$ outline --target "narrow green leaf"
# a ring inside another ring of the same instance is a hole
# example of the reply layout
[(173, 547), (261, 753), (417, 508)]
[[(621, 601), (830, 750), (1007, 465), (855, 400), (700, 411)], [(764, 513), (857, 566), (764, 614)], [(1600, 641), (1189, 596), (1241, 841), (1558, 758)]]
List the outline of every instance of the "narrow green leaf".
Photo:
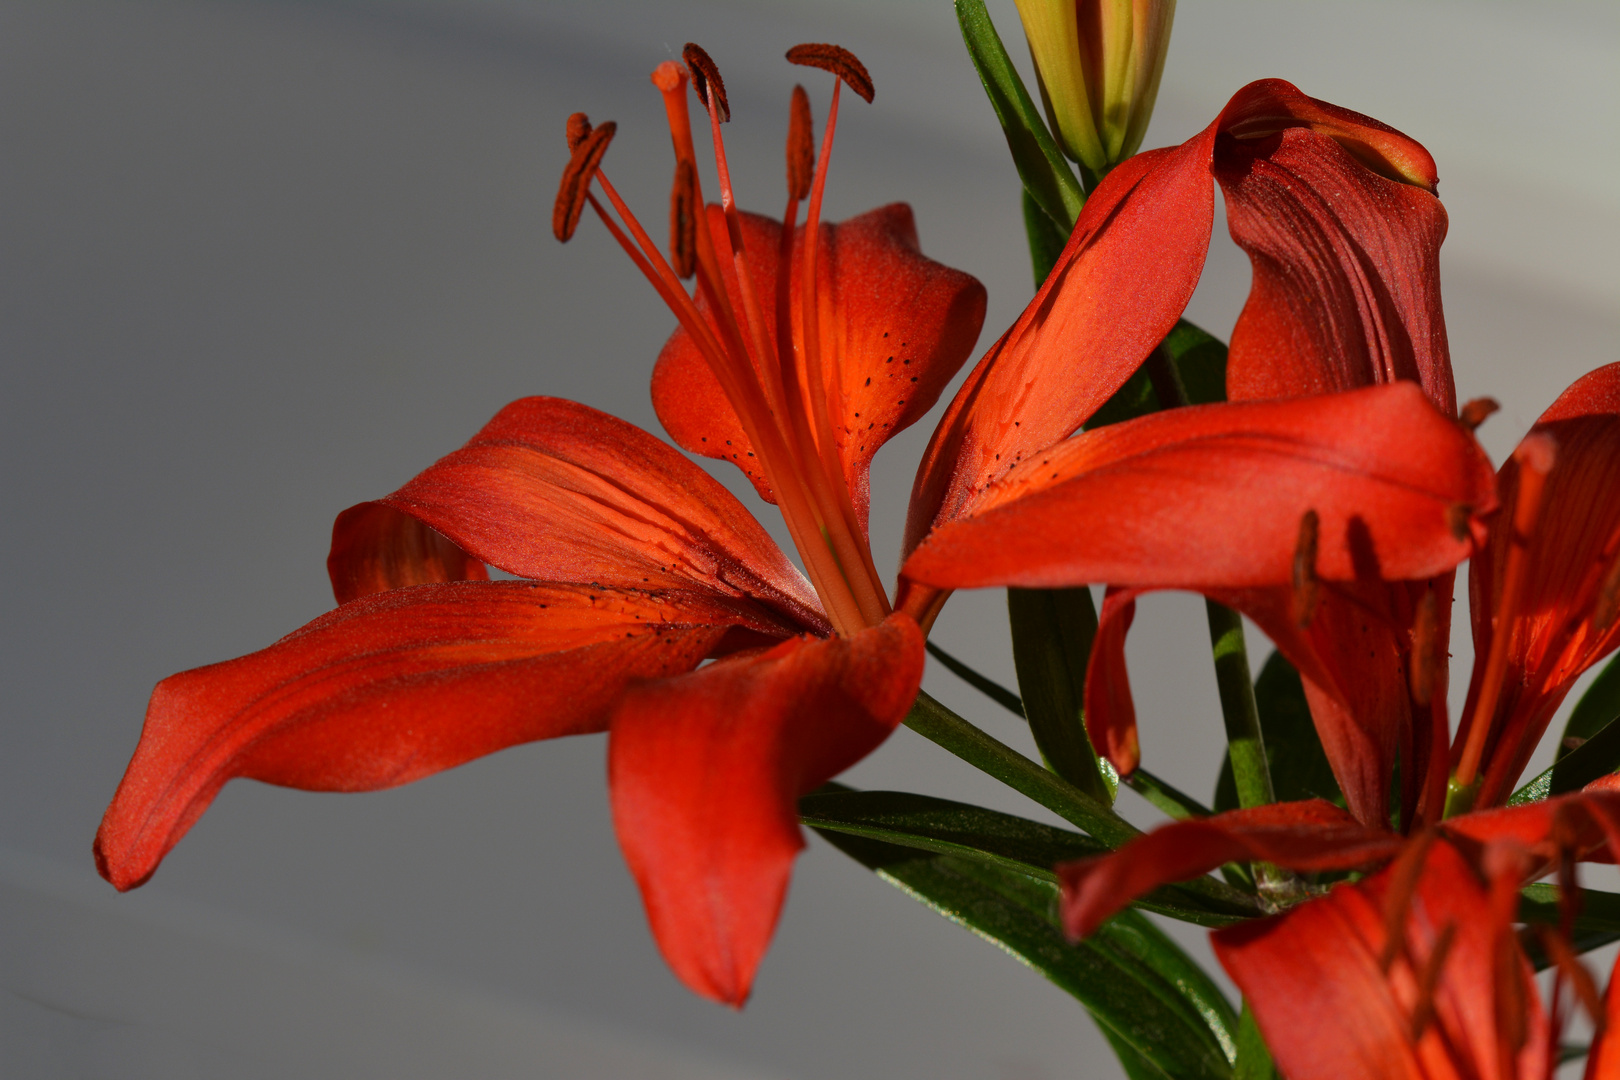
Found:
[[(1055, 884), (1058, 880), (1054, 868), (1060, 863), (1108, 852), (1107, 847), (1093, 838), (1016, 816), (948, 800), (901, 792), (862, 792), (831, 784), (799, 800), (799, 811), (802, 823), (819, 830), (833, 831), (983, 863)], [(1157, 890), (1139, 902), (1143, 908), (1210, 928), (1227, 925), (1259, 914), (1253, 906), (1219, 903), (1174, 885)]]
[(989, 864), (927, 853), (848, 834), (822, 832), (832, 844), (935, 911), (997, 945), (1079, 1000), (1115, 1044), (1127, 1045), (1139, 1065), (1155, 1068), (1166, 1077), (1228, 1080), (1232, 1074), (1227, 1047), (1232, 1045), (1229, 1009), (1207, 978), (1192, 978), (1184, 985), (1166, 978), (1161, 972), (1183, 972), (1197, 965), (1137, 912), (1123, 913), (1086, 941), (1070, 945), (1060, 932), (1055, 913), (1057, 890), (1053, 885)]
[(1050, 768), (1093, 798), (1112, 804), (1117, 786), (1109, 784), (1086, 733), (1083, 708), (1086, 669), (1097, 628), (1097, 617), (1090, 590), (1081, 587), (1064, 589), (1007, 589), (1007, 595), (1014, 659), (1023, 704), (1037, 747)]
[(1620, 715), (1620, 654), (1609, 662), (1582, 696), (1572, 713), (1560, 741), (1557, 757), (1561, 759), (1575, 749), (1569, 742), (1574, 739), (1589, 739)]
[(1021, 200), (1027, 240), (1030, 253), (1035, 287), (1039, 289), (1051, 271), (1066, 244), (1067, 234), (1041, 208), (1027, 189), (1021, 189)]
[[(1224, 344), (1195, 325), (1183, 319), (1178, 322), (1159, 347), (1171, 361), (1188, 404), (1203, 404), (1224, 401), (1227, 350)], [(1163, 406), (1144, 367), (1137, 371), (1083, 426), (1089, 430), (1145, 415), (1159, 410)]]
[(1615, 717), (1589, 737), (1576, 749), (1565, 754), (1550, 767), (1524, 785), (1509, 798), (1508, 805), (1521, 805), (1578, 790), (1593, 781), (1620, 769), (1620, 717)]
[(1243, 623), (1238, 612), (1207, 598), (1205, 604), (1219, 696), (1228, 742), (1227, 762), (1231, 765), (1239, 805), (1245, 808), (1266, 805), (1277, 801), (1248, 661)]
[(1153, 805), (1175, 820), (1184, 820), (1212, 815), (1210, 809), (1147, 770), (1139, 768), (1124, 782)]
[(1270, 1052), (1256, 1024), (1249, 1004), (1245, 1000), (1238, 1026), (1237, 1051), (1234, 1074), (1234, 1080), (1278, 1080), (1278, 1074)]
[[(1344, 800), (1314, 726), (1299, 675), (1286, 658), (1274, 650), (1255, 682), (1255, 698), (1277, 798), (1283, 802), (1322, 798), (1344, 806)], [(1223, 763), (1215, 794), (1216, 811), (1235, 809), (1238, 804), (1229, 761)]]
[(1023, 704), (1019, 696), (956, 658), (930, 640), (926, 644), (927, 651), (942, 663), (946, 668), (994, 701), (1018, 716), (1021, 720), (1025, 718)]
[[(1620, 939), (1620, 895), (1599, 890), (1581, 889), (1579, 912), (1572, 935), (1572, 944), (1577, 953), (1587, 952)], [(1527, 885), (1522, 891), (1518, 915), (1522, 922), (1558, 925), (1560, 918), (1559, 891), (1556, 885), (1545, 883)], [(1544, 970), (1550, 962), (1536, 937), (1525, 934), (1521, 940), (1536, 970)]]
[(1012, 157), (1026, 191), (1065, 236), (1073, 229), (1085, 199), (1079, 182), (1058, 147), (1008, 55), (982, 0), (955, 0), (956, 13), (966, 47), (1003, 131)]

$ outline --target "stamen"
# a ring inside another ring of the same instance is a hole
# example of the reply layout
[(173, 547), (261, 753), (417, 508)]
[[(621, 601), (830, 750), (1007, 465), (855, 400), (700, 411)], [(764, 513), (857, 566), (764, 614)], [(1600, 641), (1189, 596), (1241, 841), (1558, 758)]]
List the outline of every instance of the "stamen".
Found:
[(874, 85), (866, 68), (851, 52), (839, 46), (830, 44), (801, 44), (788, 49), (786, 59), (793, 64), (814, 67), (831, 72), (847, 84), (857, 94), (870, 104), (874, 98)]
[(1430, 847), (1437, 835), (1432, 831), (1426, 831), (1413, 838), (1402, 851), (1393, 864), (1390, 880), (1384, 899), (1384, 911), (1386, 942), (1379, 959), (1380, 972), (1387, 974), (1394, 960), (1405, 949), (1406, 929), (1411, 904)]
[(1474, 431), (1491, 415), (1500, 410), (1500, 405), (1495, 399), (1488, 397), (1480, 397), (1468, 401), (1462, 408), (1459, 415), (1459, 422), (1470, 432)]
[(705, 108), (711, 108), (710, 94), (713, 93), (714, 105), (722, 122), (729, 122), (731, 115), (723, 81), (716, 65), (707, 52), (693, 42), (685, 45), (682, 56), (691, 73), (694, 88)]
[(1499, 520), (1497, 528), (1506, 527), (1508, 548), (1501, 583), (1496, 599), (1489, 652), (1466, 743), (1456, 771), (1455, 783), (1463, 790), (1471, 786), (1476, 777), (1507, 670), (1509, 645), (1512, 639), (1527, 570), (1529, 543), (1540, 513), (1545, 484), (1556, 457), (1556, 441), (1544, 434), (1529, 434), (1512, 455), (1517, 465), (1517, 488), (1510, 519)]
[(677, 160), (671, 197), (670, 216), (670, 254), (673, 267), (677, 275), (683, 279), (692, 277), (696, 267), (697, 209), (694, 195), (695, 181), (695, 168), (691, 160)]
[(810, 104), (807, 93), (802, 86), (796, 84), (791, 97), (789, 130), (786, 151), (788, 189), (790, 198), (796, 201), (805, 199), (810, 193), (815, 161)]
[(1590, 972), (1574, 952), (1566, 935), (1549, 926), (1539, 925), (1535, 927), (1548, 956), (1554, 963), (1560, 977), (1568, 980), (1589, 1017), (1595, 1023), (1599, 1023), (1604, 1015), (1601, 995)]
[(1428, 958), (1419, 974), (1418, 993), (1411, 1020), (1411, 1038), (1414, 1043), (1418, 1041), (1433, 1018), (1435, 997), (1441, 971), (1454, 941), (1457, 927), (1455, 921), (1450, 921), (1443, 928), (1437, 938)]
[(591, 132), (592, 126), (586, 114), (582, 112), (576, 112), (568, 117), (566, 124), (566, 138), (568, 147), (571, 153), (576, 150), (580, 142), (584, 140)]
[(1292, 569), (1292, 615), (1297, 625), (1302, 628), (1308, 627), (1319, 603), (1319, 581), (1316, 568), (1319, 537), (1319, 514), (1311, 508), (1301, 518)]
[[(616, 124), (610, 121), (586, 133), (574, 148), (571, 159), (563, 174), (553, 214), (553, 232), (559, 241), (566, 242), (573, 236), (584, 207), (588, 188), (616, 131)], [(569, 123), (570, 134), (576, 127), (571, 116)]]
[(1435, 654), (1437, 627), (1437, 602), (1433, 589), (1425, 592), (1416, 610), (1413, 631), (1412, 659), (1409, 668), (1409, 680), (1412, 697), (1419, 705), (1428, 706), (1431, 700), (1436, 663)]
[(1620, 553), (1617, 553), (1614, 561), (1607, 572), (1600, 586), (1593, 616), (1593, 627), (1600, 634), (1606, 632), (1615, 622), (1620, 613)]

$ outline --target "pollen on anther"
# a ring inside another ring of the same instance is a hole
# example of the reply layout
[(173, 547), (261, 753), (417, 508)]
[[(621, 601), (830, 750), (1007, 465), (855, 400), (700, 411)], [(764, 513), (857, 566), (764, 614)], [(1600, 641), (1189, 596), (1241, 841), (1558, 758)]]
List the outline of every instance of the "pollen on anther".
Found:
[(582, 112), (576, 112), (568, 117), (566, 124), (566, 138), (568, 147), (571, 153), (578, 147), (579, 143), (585, 139), (591, 132), (592, 126), (586, 114)]
[(811, 111), (808, 95), (802, 86), (796, 84), (791, 95), (789, 129), (786, 150), (787, 180), (790, 198), (803, 201), (809, 196), (814, 172), (815, 160)]
[(694, 272), (696, 264), (696, 242), (697, 212), (695, 194), (695, 166), (691, 160), (683, 158), (677, 162), (671, 196), (670, 213), (670, 252), (672, 267), (680, 278), (690, 278)]
[(688, 42), (684, 47), (682, 56), (692, 76), (693, 86), (705, 108), (709, 107), (712, 92), (717, 113), (722, 122), (730, 121), (730, 111), (724, 84), (716, 65), (707, 52), (695, 43)]
[(797, 65), (814, 67), (831, 72), (846, 83), (857, 94), (870, 104), (874, 99), (874, 85), (866, 68), (851, 52), (837, 45), (808, 43), (794, 46), (786, 52), (786, 60)]
[(557, 240), (565, 242), (572, 238), (585, 204), (588, 188), (616, 131), (616, 124), (610, 121), (592, 129), (575, 147), (570, 161), (563, 173), (553, 215), (553, 230)]

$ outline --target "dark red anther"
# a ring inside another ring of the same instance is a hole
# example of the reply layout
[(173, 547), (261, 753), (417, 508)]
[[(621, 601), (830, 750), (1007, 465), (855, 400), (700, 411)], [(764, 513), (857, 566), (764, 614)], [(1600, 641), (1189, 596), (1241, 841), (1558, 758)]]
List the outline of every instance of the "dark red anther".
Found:
[(1436, 663), (1437, 628), (1438, 618), (1435, 593), (1429, 589), (1417, 606), (1414, 620), (1412, 654), (1409, 670), (1409, 681), (1412, 697), (1419, 705), (1427, 706), (1431, 701)]
[(591, 132), (592, 126), (586, 115), (582, 112), (576, 112), (568, 117), (566, 125), (566, 135), (568, 147), (571, 153), (576, 150), (578, 146)]
[(1500, 405), (1495, 399), (1487, 397), (1481, 397), (1469, 400), (1462, 408), (1459, 415), (1459, 422), (1470, 431), (1474, 431), (1491, 415), (1500, 410)]
[(670, 254), (672, 266), (678, 276), (684, 279), (692, 276), (696, 266), (696, 249), (697, 209), (695, 195), (695, 167), (691, 161), (683, 159), (677, 162), (671, 196), (670, 213)]
[(801, 201), (809, 196), (814, 171), (815, 159), (810, 105), (807, 93), (802, 86), (796, 85), (791, 96), (789, 129), (786, 149), (787, 179), (790, 198)]
[(584, 207), (589, 186), (616, 131), (616, 124), (610, 121), (593, 129), (580, 140), (563, 174), (553, 214), (553, 232), (559, 241), (566, 242), (572, 237)]
[(868, 103), (872, 103), (874, 96), (874, 85), (866, 68), (851, 52), (839, 46), (830, 44), (801, 44), (789, 49), (786, 54), (787, 60), (794, 64), (819, 68), (833, 73)]
[(706, 51), (696, 44), (688, 42), (683, 49), (683, 58), (691, 74), (694, 88), (705, 108), (709, 107), (711, 92), (714, 98), (716, 110), (722, 122), (730, 121), (730, 111), (724, 84), (716, 65)]
[(1316, 568), (1319, 534), (1319, 514), (1313, 509), (1305, 512), (1301, 519), (1292, 568), (1292, 594), (1291, 613), (1297, 625), (1303, 628), (1308, 626), (1314, 616), (1319, 598), (1319, 581)]

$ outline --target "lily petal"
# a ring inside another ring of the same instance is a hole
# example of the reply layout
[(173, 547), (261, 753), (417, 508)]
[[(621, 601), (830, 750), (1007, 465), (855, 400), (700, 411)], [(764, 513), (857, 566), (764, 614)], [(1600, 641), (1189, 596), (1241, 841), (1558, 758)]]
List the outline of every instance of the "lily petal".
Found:
[[(1530, 435), (1552, 437), (1557, 453), (1541, 499), (1541, 513), (1526, 550), (1524, 586), (1512, 620), (1501, 695), (1492, 717), (1473, 716), (1499, 616), (1500, 593), (1510, 544), (1505, 521), (1494, 530), (1485, 551), (1471, 563), (1469, 583), (1476, 660), (1464, 723), (1455, 742), (1464, 744), (1470, 723), (1487, 722), (1493, 726), (1483, 754), (1488, 765), (1478, 798), (1481, 806), (1500, 804), (1511, 790), (1552, 717), (1580, 674), (1620, 647), (1620, 419), (1620, 362), (1592, 371), (1571, 385), (1535, 424)], [(1518, 489), (1519, 462), (1511, 456), (1498, 475), (1504, 505), (1511, 505)]]
[(792, 639), (763, 654), (717, 662), (690, 675), (637, 687), (628, 693), (612, 719), (609, 768), (615, 824), (627, 862), (641, 889), (653, 932), (671, 968), (694, 992), (738, 1007), (745, 1001), (784, 900), (793, 860), (804, 843), (795, 808), (797, 799), (869, 753), (901, 722), (917, 693), (924, 661), (923, 635), (908, 617), (898, 614), (850, 639)]
[[(868, 467), (879, 447), (925, 414), (970, 354), (983, 322), (987, 293), (976, 279), (922, 256), (911, 207), (896, 202), (841, 223), (820, 225), (818, 265), (819, 333), (834, 433), (856, 511), (864, 523), (869, 503)], [(761, 471), (750, 467), (752, 449), (729, 401), (685, 329), (677, 329), (662, 350), (653, 374), (653, 401), (661, 421), (676, 443), (691, 452), (730, 461), (742, 468), (765, 499), (775, 502)], [(757, 297), (775, 297), (781, 223), (758, 215), (743, 214), (743, 232)], [(791, 309), (802, 319), (798, 275), (803, 261), (794, 254)], [(723, 251), (725, 226), (717, 207), (710, 207), (710, 222)], [(774, 358), (776, 331), (774, 318), (765, 320)], [(795, 253), (803, 249), (803, 229), (795, 234)], [(730, 302), (741, 311), (742, 296), (735, 292)]]
[(830, 629), (811, 588), (763, 528), (723, 486), (673, 448), (635, 426), (584, 405), (556, 398), (534, 397), (510, 403), (463, 447), (424, 471), (391, 496), (344, 511), (336, 524), (329, 567), (340, 602), (388, 579), (368, 568), (412, 547), (423, 526), (430, 527), (476, 559), (528, 578), (642, 589), (707, 589), (721, 596), (753, 599), (785, 615), (795, 627), (825, 633)]
[(1611, 972), (1604, 998), (1604, 1014), (1602, 1028), (1597, 1034), (1590, 1049), (1584, 1080), (1608, 1080), (1620, 1074), (1620, 956), (1617, 955), (1615, 967)]
[(517, 743), (603, 729), (611, 706), (630, 679), (668, 676), (695, 667), (733, 626), (779, 635), (780, 628), (740, 605), (698, 592), (660, 594), (581, 586), (502, 581), (423, 585), (365, 597), (337, 608), (258, 653), (169, 677), (154, 690), (139, 745), (102, 823), (94, 846), (99, 870), (120, 890), (143, 884), (229, 780), (238, 777), (312, 790), (359, 791), (399, 785)]
[(431, 527), (405, 513), (381, 503), (361, 503), (342, 512), (335, 521), (327, 568), (338, 604), (363, 596), (411, 585), (468, 580), (489, 580), (486, 566)]
[(1294, 1080), (1484, 1079), (1511, 1080), (1543, 1075), (1550, 1033), (1528, 964), (1513, 938), (1511, 926), (1519, 881), (1512, 865), (1505, 865), (1482, 886), (1471, 865), (1447, 842), (1431, 844), (1405, 912), (1403, 937), (1386, 960), (1392, 904), (1403, 903), (1394, 893), (1398, 866), (1359, 883), (1339, 885), (1327, 896), (1270, 919), (1222, 929), (1211, 935), (1217, 956), (1242, 991), (1281, 1071)]
[(1228, 589), (1284, 584), (1291, 580), (1302, 516), (1314, 509), (1320, 521), (1315, 573), (1324, 581), (1426, 577), (1448, 570), (1469, 555), (1476, 515), (1495, 506), (1490, 465), (1472, 438), (1432, 407), (1415, 385), (1398, 384), (1315, 398), (1181, 408), (1098, 429), (1049, 447), (985, 493), (968, 517), (937, 529), (905, 562), (904, 577), (945, 589), (1002, 585), (1047, 588), (1098, 582), (1157, 588)]
[(1318, 799), (1301, 802), (1279, 803), (1168, 824), (1136, 839), (1112, 854), (1060, 865), (1057, 869), (1063, 891), (1062, 916), (1066, 933), (1077, 938), (1085, 936), (1140, 897), (1165, 884), (1191, 879), (1231, 861), (1262, 861), (1302, 871), (1348, 870), (1382, 863), (1402, 849), (1403, 838), (1385, 829), (1370, 828), (1333, 804)]

